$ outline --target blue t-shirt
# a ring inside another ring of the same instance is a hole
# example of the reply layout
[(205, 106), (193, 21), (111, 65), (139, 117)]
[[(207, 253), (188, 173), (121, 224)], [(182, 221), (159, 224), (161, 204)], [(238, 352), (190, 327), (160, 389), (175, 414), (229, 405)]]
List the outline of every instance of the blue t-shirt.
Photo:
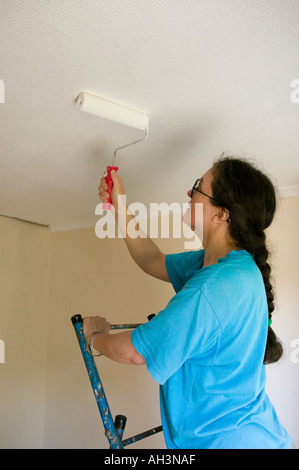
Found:
[(149, 372), (160, 385), (160, 399), (162, 426), (167, 447), (174, 449), (222, 448), (291, 448), (292, 440), (280, 423), (274, 408), (265, 392), (265, 368), (263, 364), (268, 326), (268, 311), (264, 285), (261, 273), (250, 254), (244, 250), (231, 252), (224, 258), (220, 258), (216, 264), (202, 268), (205, 250), (166, 255), (166, 267), (176, 294), (165, 308), (150, 321), (132, 331), (131, 336), (134, 347), (144, 357)]

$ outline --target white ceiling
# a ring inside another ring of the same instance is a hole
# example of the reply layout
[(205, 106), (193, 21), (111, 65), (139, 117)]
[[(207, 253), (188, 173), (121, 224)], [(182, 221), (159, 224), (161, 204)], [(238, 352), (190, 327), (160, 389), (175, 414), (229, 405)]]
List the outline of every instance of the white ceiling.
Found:
[(293, 0), (59, 0), (2, 0), (0, 6), (0, 79), (5, 83), (5, 103), (0, 104), (0, 169), (1, 185), (0, 214), (11, 216), (51, 226), (53, 230), (94, 224), (98, 217), (93, 214), (98, 201), (97, 189), (101, 175), (111, 160), (115, 148), (141, 136), (139, 131), (80, 112), (75, 106), (75, 99), (82, 90), (108, 98), (144, 111), (149, 115), (150, 131), (148, 140), (117, 153), (119, 172), (125, 182), (128, 202), (188, 202), (186, 191), (223, 151), (255, 158), (274, 179), (284, 196), (299, 196), (299, 105), (291, 102), (292, 81), (299, 78), (299, 0)]

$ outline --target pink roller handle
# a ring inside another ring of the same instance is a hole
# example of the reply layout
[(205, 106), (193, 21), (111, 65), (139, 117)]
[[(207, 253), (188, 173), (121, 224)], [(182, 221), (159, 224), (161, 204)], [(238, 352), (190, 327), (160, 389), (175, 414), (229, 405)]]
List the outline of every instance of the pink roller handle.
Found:
[(103, 203), (103, 209), (109, 210), (113, 209), (112, 208), (111, 192), (113, 185), (113, 183), (110, 172), (114, 169), (117, 173), (118, 167), (114, 166), (107, 166), (107, 171), (106, 182), (108, 186), (108, 187), (107, 191), (109, 195), (108, 200), (106, 203)]

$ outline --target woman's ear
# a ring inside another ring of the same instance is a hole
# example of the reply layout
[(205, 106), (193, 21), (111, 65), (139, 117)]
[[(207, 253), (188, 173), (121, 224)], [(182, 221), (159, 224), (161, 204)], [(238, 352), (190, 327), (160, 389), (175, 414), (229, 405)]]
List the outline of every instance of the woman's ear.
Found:
[(229, 222), (229, 218), (230, 216), (229, 212), (226, 208), (220, 207), (218, 207), (215, 212), (212, 219), (215, 223), (218, 223)]

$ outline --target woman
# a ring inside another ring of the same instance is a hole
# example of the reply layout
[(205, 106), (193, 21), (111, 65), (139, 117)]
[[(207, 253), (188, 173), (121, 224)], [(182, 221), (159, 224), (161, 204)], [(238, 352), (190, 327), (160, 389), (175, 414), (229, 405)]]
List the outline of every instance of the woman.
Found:
[[(203, 203), (203, 250), (165, 256), (149, 238), (126, 239), (130, 254), (143, 271), (155, 277), (172, 283), (176, 293), (165, 309), (150, 321), (130, 332), (109, 336), (109, 323), (102, 317), (91, 317), (84, 319), (84, 335), (94, 349), (118, 362), (147, 365), (149, 372), (160, 385), (161, 413), (164, 436), (168, 448), (291, 448), (292, 440), (279, 421), (274, 408), (265, 391), (265, 365), (279, 360), (282, 354), (282, 347), (272, 328), (273, 297), (264, 231), (272, 222), (276, 207), (275, 191), (270, 179), (248, 162), (234, 158), (220, 158), (188, 192), (191, 202), (191, 228), (197, 231), (196, 218), (197, 203)], [(117, 196), (124, 193), (123, 181), (114, 173), (112, 198), (117, 214), (120, 209), (117, 205)], [(102, 179), (99, 194), (103, 203), (107, 197), (105, 179)]]

